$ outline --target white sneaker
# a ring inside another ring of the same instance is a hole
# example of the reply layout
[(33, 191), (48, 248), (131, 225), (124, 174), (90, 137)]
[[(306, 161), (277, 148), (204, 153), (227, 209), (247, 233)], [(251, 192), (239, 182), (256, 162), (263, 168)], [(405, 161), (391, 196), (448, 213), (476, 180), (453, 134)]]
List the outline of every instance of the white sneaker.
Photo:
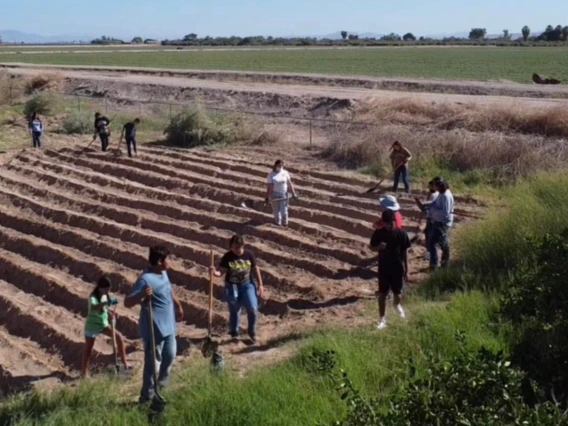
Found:
[(400, 304), (398, 305), (396, 305), (396, 309), (402, 319), (405, 319), (405, 314), (404, 310)]
[(378, 323), (377, 328), (377, 329), (381, 330), (385, 328), (386, 328), (386, 322), (384, 318), (381, 318)]

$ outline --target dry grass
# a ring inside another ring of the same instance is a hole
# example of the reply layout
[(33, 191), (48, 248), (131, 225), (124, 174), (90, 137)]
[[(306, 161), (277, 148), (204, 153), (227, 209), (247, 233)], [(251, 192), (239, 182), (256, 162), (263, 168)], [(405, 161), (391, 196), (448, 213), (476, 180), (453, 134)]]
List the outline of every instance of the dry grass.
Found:
[(513, 104), (501, 106), (486, 106), (471, 104), (444, 104), (430, 103), (408, 99), (402, 99), (386, 103), (372, 102), (360, 104), (356, 113), (357, 121), (377, 122), (432, 127), (442, 130), (461, 129), (468, 130), (472, 132), (500, 132), (508, 134), (522, 134), (561, 138), (568, 137), (568, 109), (561, 107), (553, 107), (545, 109), (539, 109), (527, 107), (520, 107)]
[(369, 167), (378, 174), (387, 173), (390, 168), (388, 156), (390, 146), (394, 140), (399, 140), (410, 150), (413, 156), (411, 167), (417, 172), (436, 169), (459, 173), (480, 172), (486, 175), (487, 180), (497, 183), (513, 180), (519, 177), (526, 176), (539, 170), (548, 170), (562, 168), (568, 159), (568, 147), (565, 140), (525, 135), (508, 135), (496, 132), (483, 132), (479, 133), (456, 129), (452, 130), (426, 129), (402, 125), (391, 124), (353, 133), (353, 129), (346, 129), (337, 133), (323, 153), (324, 157), (343, 167), (355, 169)]
[(51, 73), (49, 74), (33, 76), (25, 81), (25, 94), (29, 95), (41, 91), (59, 92), (62, 87), (63, 78), (60, 74), (56, 73)]

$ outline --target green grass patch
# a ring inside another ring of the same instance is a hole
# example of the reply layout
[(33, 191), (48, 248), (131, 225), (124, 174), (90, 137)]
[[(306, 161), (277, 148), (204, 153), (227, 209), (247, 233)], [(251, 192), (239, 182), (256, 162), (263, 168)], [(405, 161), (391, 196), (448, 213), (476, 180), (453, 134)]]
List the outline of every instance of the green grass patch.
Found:
[[(374, 322), (371, 318), (368, 326), (357, 330), (334, 329), (317, 333), (304, 341), (299, 353), (291, 359), (280, 364), (251, 371), (242, 379), (229, 372), (220, 378), (210, 374), (203, 359), (195, 359), (187, 368), (176, 367), (171, 389), (164, 394), (169, 402), (163, 424), (170, 425), (268, 425), (314, 425), (320, 422), (329, 423), (343, 415), (345, 409), (329, 377), (323, 376), (314, 369), (310, 356), (316, 350), (331, 350), (336, 351), (339, 367), (348, 371), (356, 386), (366, 395), (379, 396), (386, 407), (392, 394), (400, 383), (408, 378), (403, 361), (411, 356), (420, 370), (424, 361), (423, 352), (430, 351), (449, 357), (457, 351), (456, 331), (465, 331), (472, 349), (484, 345), (493, 349), (503, 348), (502, 339), (493, 323), (496, 306), (494, 297), (479, 293), (459, 294), (449, 302), (413, 302), (408, 308), (411, 325), (395, 320), (393, 312), (389, 311), (391, 321), (388, 329), (380, 333), (374, 327)], [(35, 394), (10, 400), (0, 407), (0, 424), (53, 426), (100, 425), (147, 425), (146, 413), (138, 408), (128, 405), (124, 398), (124, 384), (108, 380), (99, 380), (81, 385), (78, 389), (67, 389), (50, 394)], [(133, 389), (128, 397), (134, 399), (138, 389)]]
[(271, 50), (225, 50), (161, 52), (134, 52), (66, 53), (0, 54), (0, 62), (17, 62), (43, 64), (147, 67), (185, 69), (254, 71), (275, 72), (294, 72), (393, 77), (444, 78), (480, 80), (493, 80), (502, 79), (530, 83), (533, 72), (543, 72), (561, 80), (568, 80), (568, 47), (553, 47), (536, 49), (517, 47), (492, 47), (394, 48), (337, 49)]

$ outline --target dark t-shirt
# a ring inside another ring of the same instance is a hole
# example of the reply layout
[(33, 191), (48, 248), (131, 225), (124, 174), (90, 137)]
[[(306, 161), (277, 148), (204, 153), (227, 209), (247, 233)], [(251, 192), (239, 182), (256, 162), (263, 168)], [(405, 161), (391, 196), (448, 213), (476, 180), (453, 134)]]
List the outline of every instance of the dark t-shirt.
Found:
[(108, 125), (109, 127), (110, 121), (107, 117), (102, 116), (97, 119), (95, 119), (94, 126), (98, 134), (108, 134), (109, 132)]
[(384, 272), (388, 273), (393, 272), (400, 272), (404, 271), (404, 261), (407, 251), (411, 246), (411, 244), (407, 233), (401, 229), (395, 229), (389, 230), (382, 228), (375, 231), (372, 235), (370, 245), (373, 247), (378, 247), (381, 243), (385, 243), (386, 245), (385, 249), (379, 251), (379, 273)]
[(243, 284), (252, 281), (251, 271), (256, 265), (256, 260), (254, 255), (248, 250), (244, 250), (243, 254), (240, 257), (231, 251), (227, 252), (222, 258), (220, 262), (220, 267), (228, 270), (225, 280), (227, 283), (234, 284)]
[(136, 125), (133, 123), (127, 123), (124, 125), (125, 137), (128, 139), (132, 139), (135, 137), (136, 133)]

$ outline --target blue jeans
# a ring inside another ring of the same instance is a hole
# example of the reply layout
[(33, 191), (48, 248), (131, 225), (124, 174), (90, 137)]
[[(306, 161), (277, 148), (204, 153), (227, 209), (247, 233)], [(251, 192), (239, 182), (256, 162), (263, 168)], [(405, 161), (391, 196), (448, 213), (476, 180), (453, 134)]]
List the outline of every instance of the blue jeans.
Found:
[(225, 289), (225, 294), (229, 309), (230, 317), (230, 334), (234, 337), (238, 336), (240, 323), (241, 309), (244, 306), (247, 312), (248, 320), (248, 333), (251, 338), (256, 336), (256, 326), (258, 314), (258, 301), (256, 291), (256, 286), (252, 281), (236, 286), (236, 295), (232, 284), (227, 283)]
[(431, 226), (427, 242), (428, 250), (430, 254), (430, 268), (435, 269), (438, 265), (438, 251), (437, 246), (439, 245), (442, 251), (442, 257), (441, 262), (443, 267), (448, 265), (450, 259), (450, 255), (449, 234), (450, 228), (446, 225), (440, 222), (434, 222)]
[[(288, 200), (281, 200), (283, 201), (272, 202), (272, 205), (274, 217), (274, 223), (277, 225), (287, 226), (288, 222)], [(287, 193), (274, 192), (272, 195), (271, 199), (278, 199), (287, 198)]]
[(35, 148), (41, 148), (41, 140), (42, 134), (43, 133), (34, 131), (32, 132), (33, 146)]
[(395, 172), (394, 177), (394, 184), (393, 191), (396, 193), (398, 190), (399, 183), (401, 179), (404, 185), (406, 193), (410, 192), (409, 178), (409, 174), (407, 166), (403, 165), (398, 168)]
[[(158, 368), (158, 386), (161, 388), (167, 385), (170, 373), (177, 351), (177, 347), (175, 334), (164, 337), (155, 334), (156, 354), (156, 368)], [(139, 400), (142, 403), (149, 401), (154, 397), (154, 388), (153, 363), (151, 341), (144, 341), (144, 359), (143, 382)]]

